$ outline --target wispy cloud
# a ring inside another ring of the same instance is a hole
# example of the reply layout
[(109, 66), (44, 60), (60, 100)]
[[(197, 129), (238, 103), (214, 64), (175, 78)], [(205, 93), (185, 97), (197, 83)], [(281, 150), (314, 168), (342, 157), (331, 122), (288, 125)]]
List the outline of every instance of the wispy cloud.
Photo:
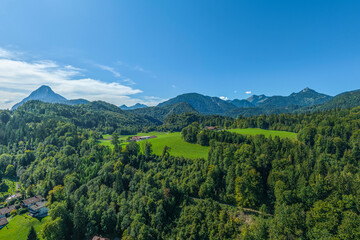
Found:
[(14, 57), (12, 53), (9, 51), (2, 48), (0, 48), (0, 58), (10, 58)]
[(116, 61), (115, 65), (121, 67), (128, 69), (126, 70), (135, 71), (144, 74), (154, 79), (155, 79), (159, 78), (152, 72), (147, 69), (146, 69), (139, 65), (135, 65), (129, 64), (125, 62), (121, 61)]
[(143, 68), (140, 66), (137, 65), (133, 67), (134, 70), (142, 72), (145, 72), (144, 68)]
[(116, 63), (117, 65), (122, 66), (131, 70), (142, 72), (147, 72), (144, 68), (138, 65), (131, 65), (127, 63), (121, 61), (117, 61)]
[(16, 59), (23, 55), (23, 53), (19, 51), (10, 50), (3, 48), (0, 47), (0, 60), (1, 58), (10, 59)]
[(133, 95), (143, 92), (142, 90), (133, 88), (116, 82), (105, 82), (100, 80), (89, 78), (84, 78), (82, 69), (68, 65), (62, 66), (53, 61), (46, 60), (38, 61), (26, 61), (12, 58), (11, 52), (6, 50), (1, 49), (0, 66), (0, 109), (6, 108), (10, 108), (16, 103), (20, 101), (32, 91), (43, 85), (49, 85), (56, 92), (69, 99), (80, 98), (84, 98), (91, 101), (96, 100), (103, 100), (117, 105), (126, 104), (134, 104), (138, 102), (150, 105), (155, 105), (162, 99), (149, 99), (148, 97), (143, 99), (134, 98)]
[(251, 94), (253, 92), (251, 91), (246, 91), (245, 94)]
[(123, 76), (112, 67), (104, 65), (98, 64), (96, 64), (96, 66), (103, 70), (111, 72), (115, 77), (120, 77)]
[(129, 78), (126, 78), (121, 81), (129, 85), (135, 85), (136, 84), (133, 80)]

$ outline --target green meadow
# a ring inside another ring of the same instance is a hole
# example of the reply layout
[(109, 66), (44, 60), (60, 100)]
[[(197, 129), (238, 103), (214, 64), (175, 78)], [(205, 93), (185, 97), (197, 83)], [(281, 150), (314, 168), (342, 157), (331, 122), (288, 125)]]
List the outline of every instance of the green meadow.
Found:
[(22, 240), (27, 239), (27, 236), (30, 230), (31, 226), (33, 226), (36, 232), (39, 239), (43, 239), (41, 237), (41, 232), (43, 225), (51, 218), (47, 217), (41, 219), (41, 220), (37, 218), (33, 218), (27, 215), (28, 214), (24, 214), (22, 215), (17, 215), (9, 220), (9, 224), (4, 227), (4, 228), (0, 230), (0, 239), (13, 240)]
[[(143, 149), (146, 141), (151, 142), (153, 151), (157, 155), (161, 155), (163, 151), (164, 146), (167, 146), (171, 148), (169, 152), (171, 155), (176, 156), (193, 159), (202, 158), (207, 159), (208, 153), (210, 148), (195, 144), (188, 143), (183, 140), (180, 132), (171, 133), (163, 132), (151, 132), (147, 133), (140, 133), (135, 136), (157, 136), (157, 138), (150, 139), (138, 142), (141, 150)], [(105, 146), (113, 147), (111, 143), (111, 135), (104, 135), (103, 139), (99, 140), (99, 143)], [(119, 139), (124, 141), (122, 145), (126, 145), (127, 143), (126, 141), (129, 136), (121, 136)]]
[[(207, 159), (208, 153), (210, 148), (195, 144), (188, 143), (183, 140), (180, 132), (171, 133), (163, 132), (151, 132), (147, 133), (140, 133), (135, 136), (158, 136), (156, 138), (140, 141), (138, 143), (142, 152), (144, 146), (147, 141), (151, 143), (154, 154), (161, 155), (163, 151), (164, 146), (171, 147), (170, 154), (174, 156), (182, 156), (186, 158), (194, 159), (201, 158)], [(262, 129), (252, 128), (245, 129), (230, 129), (226, 131), (234, 132), (239, 134), (248, 135), (265, 135), (265, 137), (274, 136), (278, 136), (281, 138), (285, 138), (296, 139), (296, 133), (283, 131), (266, 130)], [(111, 135), (103, 135), (103, 139), (98, 140), (99, 144), (106, 146), (113, 147), (111, 140)], [(129, 136), (120, 136), (120, 140), (122, 141), (122, 145), (124, 146), (129, 143), (126, 142)]]
[(231, 129), (227, 130), (227, 131), (245, 135), (263, 135), (266, 137), (274, 136), (278, 136), (281, 138), (297, 139), (297, 134), (292, 132), (283, 131), (267, 130), (256, 128), (246, 128), (244, 129)]

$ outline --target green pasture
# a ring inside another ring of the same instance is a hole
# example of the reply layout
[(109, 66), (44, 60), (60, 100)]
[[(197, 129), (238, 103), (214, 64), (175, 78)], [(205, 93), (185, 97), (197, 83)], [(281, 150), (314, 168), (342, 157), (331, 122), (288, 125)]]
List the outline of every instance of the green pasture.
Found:
[[(171, 133), (163, 132), (151, 132), (147, 133), (140, 133), (135, 136), (158, 136), (156, 138), (140, 141), (138, 143), (141, 149), (142, 150), (146, 141), (151, 142), (153, 151), (157, 155), (161, 155), (163, 151), (164, 146), (170, 147), (170, 154), (174, 156), (183, 156), (184, 158), (188, 158), (193, 159), (202, 158), (206, 159), (209, 151), (209, 147), (205, 147), (197, 144), (193, 144), (185, 142), (182, 138), (180, 132)], [(103, 139), (99, 140), (99, 143), (105, 146), (113, 147), (111, 143), (111, 135), (104, 135)], [(122, 146), (127, 144), (126, 140), (130, 136), (122, 136), (118, 139), (123, 140)]]
[(0, 239), (13, 240), (22, 240), (27, 239), (27, 236), (30, 230), (31, 226), (33, 226), (36, 232), (39, 239), (43, 239), (41, 237), (41, 232), (43, 225), (51, 218), (47, 217), (40, 219), (31, 217), (26, 214), (22, 214), (24, 215), (17, 215), (9, 220), (9, 224), (0, 230)]
[[(161, 155), (163, 151), (164, 146), (171, 147), (170, 154), (174, 156), (182, 156), (186, 158), (194, 159), (201, 158), (207, 159), (209, 147), (205, 147), (197, 144), (193, 144), (185, 142), (182, 138), (180, 132), (171, 133), (163, 132), (151, 132), (147, 133), (140, 133), (135, 136), (157, 136), (157, 138), (150, 139), (141, 141), (138, 142), (141, 150), (143, 149), (145, 144), (147, 141), (151, 143), (154, 154)], [(274, 136), (278, 136), (281, 138), (285, 138), (296, 139), (296, 133), (281, 131), (268, 130), (253, 128), (249, 128), (245, 129), (230, 129), (226, 131), (234, 132), (239, 134), (248, 135), (265, 135), (265, 137)], [(106, 146), (113, 147), (111, 140), (111, 135), (103, 135), (103, 139), (98, 140), (99, 144)], [(128, 136), (120, 136), (119, 138), (123, 146), (129, 143), (126, 140), (130, 137)]]

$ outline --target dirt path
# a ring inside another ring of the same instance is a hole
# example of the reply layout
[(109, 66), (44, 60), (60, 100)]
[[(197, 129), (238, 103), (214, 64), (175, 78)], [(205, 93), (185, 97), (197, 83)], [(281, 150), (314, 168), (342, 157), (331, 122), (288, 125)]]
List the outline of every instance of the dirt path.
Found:
[[(247, 208), (239, 208), (238, 206), (234, 205), (227, 204), (223, 203), (217, 202), (219, 204), (225, 206), (236, 208), (245, 212), (250, 212), (266, 216), (273, 216), (270, 214), (264, 213), (253, 209)], [(191, 199), (196, 200), (203, 200), (199, 198), (190, 197)]]

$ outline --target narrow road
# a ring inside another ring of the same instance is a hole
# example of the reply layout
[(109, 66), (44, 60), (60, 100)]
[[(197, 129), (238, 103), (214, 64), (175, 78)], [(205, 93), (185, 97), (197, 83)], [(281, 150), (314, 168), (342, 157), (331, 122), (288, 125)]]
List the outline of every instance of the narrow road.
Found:
[[(273, 216), (270, 214), (264, 213), (253, 209), (247, 208), (239, 208), (238, 206), (234, 205), (232, 205), (224, 203), (216, 202), (219, 204), (225, 206), (236, 208), (245, 212), (250, 212), (255, 213), (266, 216)], [(191, 197), (188, 197), (194, 200), (203, 200), (203, 199)]]

